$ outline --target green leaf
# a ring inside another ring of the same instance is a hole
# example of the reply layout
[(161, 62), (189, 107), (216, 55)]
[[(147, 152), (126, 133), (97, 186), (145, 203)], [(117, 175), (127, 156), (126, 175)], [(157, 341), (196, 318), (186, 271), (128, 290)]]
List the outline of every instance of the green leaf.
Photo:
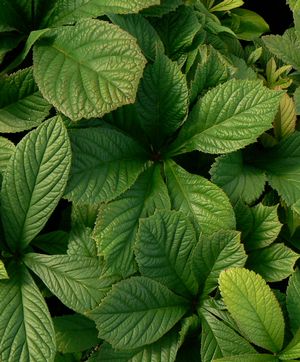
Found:
[(253, 142), (265, 131), (271, 127), (282, 93), (273, 91), (264, 87), (260, 81), (237, 80), (233, 79), (214, 88), (201, 98), (193, 109), (187, 121), (184, 125), (176, 141), (171, 146), (170, 154), (171, 156), (195, 150), (213, 154), (224, 153), (228, 153), (240, 149)]
[(151, 167), (141, 174), (134, 185), (125, 193), (117, 199), (107, 204), (101, 206), (93, 236), (97, 242), (99, 254), (104, 256), (106, 263), (110, 270), (125, 277), (134, 273), (137, 268), (134, 258), (133, 246), (135, 241), (139, 223), (139, 219), (152, 215), (156, 209), (170, 209), (170, 202), (167, 189), (161, 174), (160, 165), (156, 165)]
[(193, 266), (192, 270), (200, 284), (202, 297), (208, 294), (217, 287), (220, 272), (231, 267), (244, 267), (247, 257), (243, 247), (240, 241), (240, 234), (234, 231), (219, 231), (211, 235), (201, 235), (199, 241), (193, 251), (192, 258)]
[(56, 230), (45, 234), (41, 234), (36, 237), (30, 244), (34, 246), (42, 251), (47, 254), (66, 254), (68, 245), (69, 237), (69, 233), (66, 232), (61, 230)]
[(123, 105), (134, 102), (138, 84), (145, 64), (145, 60), (133, 37), (118, 27), (105, 21), (93, 20), (84, 20), (79, 22), (74, 26), (67, 26), (51, 29), (33, 49), (34, 65), (34, 76), (41, 92), (45, 98), (59, 110), (74, 121), (84, 118), (100, 117)]
[(4, 229), (8, 243), (12, 250), (19, 250), (25, 248), (44, 226), (53, 211), (57, 205), (63, 193), (67, 182), (71, 160), (71, 150), (66, 130), (60, 117), (55, 117), (44, 123), (35, 130), (26, 135), (16, 147), (16, 151), (9, 161), (3, 180), (1, 195), (1, 212)]
[(204, 178), (200, 176), (190, 174), (174, 162), (170, 160), (165, 163), (166, 182), (171, 200), (172, 209), (181, 211), (191, 218), (195, 224), (200, 226), (201, 230), (205, 235), (220, 230), (235, 229), (235, 219), (232, 207), (227, 197), (223, 191), (215, 185)]
[(109, 19), (114, 23), (137, 39), (138, 44), (146, 58), (153, 61), (155, 60), (157, 50), (164, 51), (164, 46), (156, 31), (149, 21), (139, 14), (131, 14), (123, 15), (109, 14)]
[(97, 204), (100, 202), (112, 200), (124, 192), (135, 182), (137, 177), (143, 170), (147, 157), (144, 151), (137, 142), (122, 133), (112, 129), (96, 128), (89, 128), (87, 129), (75, 129), (69, 131), (73, 153), (72, 166), (68, 185), (66, 191), (66, 197), (76, 203), (87, 204)]
[[(0, 63), (1, 65), (7, 53), (16, 48), (21, 41), (22, 39), (22, 35), (17, 33), (18, 32), (5, 32), (1, 33), (0, 31)], [(1, 29), (1, 25), (0, 23), (0, 27)]]
[(136, 13), (143, 9), (160, 3), (160, 0), (102, 0), (100, 2), (96, 0), (76, 0), (66, 3), (65, 0), (57, 0), (46, 16), (42, 24), (44, 27), (47, 25), (55, 26), (73, 22), (82, 18), (95, 18), (106, 14), (115, 13), (119, 14)]
[(217, 157), (210, 171), (212, 181), (224, 190), (232, 202), (235, 202), (241, 200), (247, 203), (251, 203), (258, 199), (263, 192), (265, 187), (266, 179), (265, 173), (261, 170), (245, 163), (242, 151), (240, 151)]
[(245, 1), (241, 0), (224, 0), (214, 6), (208, 10), (211, 12), (228, 11), (234, 9), (243, 5)]
[(72, 208), (71, 217), (72, 226), (78, 226), (78, 225), (87, 227), (93, 229), (95, 225), (96, 220), (99, 210), (99, 205), (90, 205), (76, 204), (72, 204)]
[(158, 52), (155, 59), (154, 63), (147, 66), (140, 84), (137, 96), (137, 109), (140, 120), (141, 126), (152, 142), (160, 146), (164, 139), (169, 136), (177, 130), (183, 122), (188, 110), (188, 90), (186, 80), (176, 63), (172, 62), (169, 58), (160, 52)]
[(43, 99), (34, 81), (32, 73), (32, 68), (26, 68), (10, 75), (6, 77), (0, 77), (0, 133), (20, 132), (37, 126), (48, 116), (51, 105)]
[(278, 35), (269, 35), (262, 38), (265, 44), (270, 51), (280, 59), (286, 63), (292, 65), (295, 69), (300, 70), (300, 43), (294, 28), (286, 30), (282, 36)]
[(5, 266), (2, 260), (0, 260), (0, 280), (7, 279), (9, 279), (9, 277), (6, 270)]
[(79, 313), (84, 313), (88, 310), (95, 308), (99, 303), (111, 286), (111, 282), (109, 278), (100, 278), (102, 273), (100, 262), (97, 258), (84, 257), (79, 256), (55, 255), (52, 256), (30, 253), (25, 256), (24, 261), (27, 266), (41, 279), (51, 292), (55, 295), (68, 307)]
[(300, 115), (300, 87), (297, 87), (295, 91), (294, 92), (293, 97), (296, 109), (296, 115)]
[(275, 137), (279, 140), (283, 139), (290, 135), (295, 131), (296, 125), (296, 109), (294, 100), (286, 94), (284, 94), (280, 101), (279, 110), (277, 114), (273, 124)]
[(155, 17), (160, 17), (166, 14), (176, 10), (181, 4), (182, 6), (182, 0), (160, 0), (160, 5), (154, 6), (150, 6), (152, 7), (143, 10), (142, 13), (143, 15)]
[(240, 355), (234, 356), (232, 356), (218, 359), (214, 359), (213, 362), (277, 362), (279, 361), (277, 357), (269, 354), (248, 354), (250, 355), (246, 355), (238, 356)]
[(251, 342), (272, 352), (277, 352), (281, 350), (283, 344), (284, 332), (284, 321), (282, 312), (276, 299), (270, 288), (260, 275), (246, 269), (240, 268), (232, 268), (221, 273), (219, 280), (221, 293), (225, 303), (230, 313), (236, 322), (242, 332), (247, 338)]
[(294, 337), (291, 341), (279, 355), (280, 356), (280, 360), (288, 360), (293, 358), (297, 359), (300, 358), (300, 328), (296, 333)]
[(231, 356), (236, 354), (241, 355), (252, 353), (255, 353), (255, 349), (247, 341), (231, 328), (217, 318), (212, 314), (205, 310), (201, 310), (202, 327), (201, 342), (201, 362), (210, 362), (216, 360), (214, 359), (226, 356)]
[(57, 351), (65, 353), (70, 353), (83, 351), (88, 349), (96, 345), (99, 341), (97, 335), (97, 330), (94, 322), (81, 315), (77, 314), (67, 315), (53, 318), (53, 322), (56, 336)]
[(173, 211), (161, 211), (148, 218), (141, 220), (135, 248), (135, 254), (141, 275), (145, 276), (162, 283), (178, 294), (187, 295), (196, 294), (197, 290), (197, 281), (192, 273), (191, 260), (191, 254), (196, 242), (196, 236), (195, 231), (191, 223), (182, 213)]
[(80, 225), (76, 225), (78, 226), (73, 227), (70, 233), (68, 244), (68, 249), (67, 251), (68, 255), (76, 255), (90, 257), (97, 257), (97, 249), (95, 240), (92, 238), (92, 234), (93, 230), (91, 228)]
[(161, 284), (148, 278), (136, 276), (120, 282), (114, 286), (108, 294), (102, 301), (99, 307), (88, 313), (88, 316), (96, 322), (99, 332), (99, 337), (109, 342), (115, 349), (131, 349), (155, 342), (169, 331), (179, 320), (184, 315), (188, 308), (187, 301), (173, 293), (167, 288)]
[(300, 298), (300, 272), (298, 268), (292, 275), (289, 280), (289, 284), (288, 285), (286, 295), (287, 293), (286, 301), (287, 299), (287, 307), (291, 329), (294, 334), (300, 329), (300, 306), (299, 302)]
[(48, 309), (44, 299), (29, 273), (23, 265), (11, 264), (8, 270), (10, 279), (6, 280), (0, 280), (0, 357), (1, 361), (53, 361), (56, 349), (54, 329)]
[(29, 31), (33, 24), (34, 15), (32, 11), (33, 7), (30, 1), (22, 0), (1, 0), (0, 25), (0, 31), (8, 31), (13, 29), (17, 29), (25, 33)]
[(0, 171), (1, 173), (4, 172), (7, 166), (9, 160), (15, 151), (15, 147), (13, 143), (9, 140), (6, 138), (0, 136)]
[(292, 274), (294, 270), (294, 265), (299, 257), (299, 255), (289, 248), (282, 244), (274, 244), (266, 248), (253, 251), (249, 256), (247, 262), (246, 266), (250, 269), (261, 275), (266, 281), (271, 282), (275, 282), (280, 281), (286, 278)]

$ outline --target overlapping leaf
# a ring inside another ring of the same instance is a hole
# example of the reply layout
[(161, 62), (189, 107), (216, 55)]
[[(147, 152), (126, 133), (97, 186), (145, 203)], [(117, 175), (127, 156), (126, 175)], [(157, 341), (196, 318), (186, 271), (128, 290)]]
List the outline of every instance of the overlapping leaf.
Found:
[(15, 146), (14, 145), (11, 141), (6, 138), (0, 136), (0, 172), (3, 172), (6, 168), (7, 164), (9, 160), (13, 154), (15, 150)]
[(298, 329), (300, 329), (300, 307), (299, 303), (300, 293), (300, 271), (297, 269), (290, 278), (287, 290), (287, 308), (289, 316), (289, 320), (293, 333), (295, 334)]

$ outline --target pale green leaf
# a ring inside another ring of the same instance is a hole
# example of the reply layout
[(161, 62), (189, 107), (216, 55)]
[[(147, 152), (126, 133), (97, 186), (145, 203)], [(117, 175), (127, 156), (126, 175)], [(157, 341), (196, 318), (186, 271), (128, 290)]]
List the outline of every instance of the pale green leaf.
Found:
[(192, 272), (191, 257), (192, 250), (196, 243), (196, 236), (195, 231), (191, 223), (182, 213), (173, 211), (161, 211), (148, 218), (141, 220), (135, 248), (135, 253), (140, 272), (144, 276), (160, 282), (178, 294), (187, 295), (196, 294), (197, 290), (197, 282)]
[(211, 12), (228, 11), (234, 9), (243, 5), (245, 1), (241, 0), (224, 0), (219, 3), (215, 5), (211, 8), (208, 10)]
[(232, 152), (254, 142), (265, 131), (272, 127), (272, 122), (276, 113), (282, 93), (270, 90), (264, 87), (260, 81), (237, 80), (233, 79), (222, 84), (207, 92), (205, 96), (201, 98), (193, 109), (187, 121), (184, 125), (177, 139), (170, 147), (169, 155), (175, 155), (195, 150), (215, 154)]
[(128, 189), (136, 180), (139, 174), (143, 171), (147, 156), (145, 152), (137, 142), (122, 133), (112, 129), (96, 128), (89, 128), (87, 129), (74, 129), (69, 132), (73, 152), (72, 167), (69, 180), (66, 191), (66, 197), (76, 203), (93, 204), (114, 199)]
[(249, 256), (247, 262), (246, 266), (250, 269), (261, 275), (266, 281), (271, 282), (275, 282), (280, 281), (290, 276), (293, 272), (295, 263), (299, 257), (299, 255), (289, 248), (282, 244), (274, 244), (266, 248), (253, 251)]
[(220, 230), (235, 229), (235, 218), (233, 210), (228, 198), (222, 190), (206, 179), (200, 176), (191, 174), (186, 171), (171, 160), (165, 163), (166, 182), (171, 200), (172, 209), (181, 211), (193, 219), (194, 222), (200, 226), (201, 230), (205, 235)]
[(193, 271), (200, 285), (202, 295), (204, 296), (208, 294), (218, 286), (218, 278), (221, 271), (233, 267), (244, 267), (247, 257), (243, 246), (240, 241), (240, 234), (234, 231), (219, 231), (211, 235), (201, 235), (199, 241), (193, 251), (192, 257), (193, 265), (192, 271)]
[(226, 357), (218, 359), (215, 359), (211, 362), (279, 362), (278, 358), (275, 356), (268, 354), (251, 354), (247, 355), (239, 356), (240, 355), (234, 356)]
[(13, 143), (9, 140), (6, 138), (0, 136), (0, 171), (1, 173), (4, 172), (7, 166), (9, 160), (15, 151), (15, 147)]
[(90, 228), (82, 225), (78, 225), (73, 227), (70, 234), (68, 242), (68, 246), (67, 255), (76, 255), (90, 257), (97, 257), (97, 249), (95, 240), (92, 238), (92, 234), (93, 230)]
[(0, 280), (7, 279), (9, 279), (9, 277), (6, 270), (5, 266), (2, 260), (0, 260)]
[(10, 75), (6, 77), (0, 77), (0, 132), (4, 133), (19, 132), (30, 129), (37, 126), (48, 116), (51, 106), (47, 101), (43, 99), (33, 78), (32, 72), (32, 68), (26, 68)]
[(49, 30), (38, 44), (34, 46), (34, 76), (41, 92), (46, 99), (60, 111), (75, 121), (85, 118), (99, 117), (125, 104), (134, 103), (138, 84), (145, 64), (145, 60), (133, 37), (118, 27), (105, 21), (95, 20), (83, 20), (72, 26), (67, 26)]
[(58, 203), (64, 191), (67, 182), (71, 160), (71, 151), (69, 142), (67, 132), (60, 117), (54, 117), (26, 135), (16, 147), (16, 151), (9, 161), (3, 180), (1, 195), (1, 211), (4, 229), (9, 246), (14, 250), (25, 248), (44, 226)]
[(273, 123), (274, 129), (275, 137), (279, 140), (283, 139), (290, 135), (295, 131), (296, 123), (296, 109), (294, 100), (288, 94), (284, 94), (281, 99), (279, 107), (279, 110)]
[(266, 181), (266, 174), (261, 170), (245, 163), (241, 150), (227, 155), (220, 156), (216, 159), (210, 171), (212, 181), (224, 190), (232, 202), (235, 202), (241, 200), (247, 203), (251, 203), (258, 199), (264, 190)]
[(65, 353), (70, 353), (83, 351), (88, 349), (96, 345), (99, 341), (97, 335), (98, 333), (94, 322), (81, 315), (77, 314), (67, 315), (53, 318), (53, 322), (56, 336), (57, 351)]
[(280, 306), (270, 288), (260, 275), (246, 269), (240, 268), (233, 268), (228, 270), (221, 272), (219, 280), (221, 293), (225, 303), (230, 313), (240, 329), (249, 341), (272, 352), (277, 352), (281, 350), (283, 344), (284, 332), (284, 318)]
[(51, 256), (32, 253), (28, 253), (24, 259), (25, 263), (34, 273), (38, 275), (51, 292), (59, 298), (65, 305), (79, 313), (84, 313), (89, 310), (95, 308), (111, 287), (111, 280), (108, 278), (101, 278), (102, 271), (100, 261), (96, 258), (79, 256), (55, 255)]
[(287, 308), (289, 317), (289, 321), (291, 328), (292, 332), (295, 334), (300, 327), (300, 302), (299, 304), (300, 296), (300, 273), (299, 269), (297, 269), (290, 278), (289, 281), (286, 294), (287, 294)]
[(180, 319), (184, 315), (188, 308), (187, 301), (173, 293), (167, 288), (161, 284), (148, 278), (136, 276), (120, 282), (114, 285), (112, 289), (102, 301), (99, 307), (88, 313), (88, 316), (95, 321), (99, 331), (99, 337), (111, 343), (114, 348), (121, 349), (131, 349), (155, 342), (169, 331)]
[(170, 202), (167, 189), (161, 174), (160, 165), (156, 165), (151, 167), (141, 174), (134, 185), (125, 193), (117, 199), (101, 207), (94, 232), (93, 237), (97, 241), (99, 254), (104, 256), (107, 266), (116, 273), (127, 276), (135, 272), (137, 268), (134, 259), (133, 247), (138, 229), (139, 219), (152, 215), (156, 209), (170, 209)]
[(8, 270), (10, 279), (6, 280), (0, 280), (0, 360), (5, 362), (28, 361), (53, 361), (56, 350), (54, 329), (46, 303), (30, 274), (23, 265), (11, 264)]
[(300, 330), (299, 328), (294, 337), (291, 341), (284, 349), (279, 355), (281, 360), (288, 360), (293, 358), (297, 359), (300, 358)]

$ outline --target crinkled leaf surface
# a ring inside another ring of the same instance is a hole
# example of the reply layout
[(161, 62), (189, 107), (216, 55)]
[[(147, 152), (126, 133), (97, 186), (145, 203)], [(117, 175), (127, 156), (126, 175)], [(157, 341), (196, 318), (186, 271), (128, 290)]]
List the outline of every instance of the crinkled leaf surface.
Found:
[(37, 126), (48, 116), (51, 106), (42, 96), (33, 78), (32, 68), (26, 68), (10, 75), (6, 77), (0, 77), (0, 132), (4, 133), (19, 132), (30, 129)]
[(300, 273), (299, 269), (297, 269), (290, 278), (287, 290), (287, 307), (291, 329), (295, 335), (296, 331), (300, 328), (300, 306), (299, 302), (300, 298)]
[(174, 155), (195, 150), (215, 154), (232, 152), (254, 142), (265, 131), (271, 128), (273, 120), (277, 110), (282, 93), (270, 90), (264, 87), (260, 81), (238, 80), (233, 79), (218, 86), (206, 93), (204, 97), (200, 99), (193, 109), (187, 121), (184, 125), (178, 137), (170, 148), (170, 154)]
[(284, 321), (282, 312), (280, 306), (270, 288), (260, 275), (246, 269), (240, 268), (233, 268), (221, 272), (219, 280), (221, 294), (228, 309), (241, 331), (246, 335), (248, 340), (257, 345), (273, 352), (277, 352), (281, 350), (283, 344), (284, 332)]
[(6, 171), (5, 170), (9, 160), (13, 154), (15, 150), (15, 146), (14, 145), (11, 141), (4, 137), (1, 137), (0, 135), (0, 172)]
[(8, 270), (10, 279), (6, 280), (0, 280), (0, 357), (1, 361), (13, 362), (18, 361), (53, 361), (56, 351), (55, 338), (55, 334), (49, 311), (43, 297), (29, 273), (23, 265), (11, 264)]
[(95, 20), (83, 20), (72, 26), (65, 26), (50, 30), (34, 48), (34, 76), (43, 96), (60, 111), (75, 121), (85, 118), (100, 117), (118, 107), (135, 101), (136, 90), (144, 68), (145, 60), (133, 37), (118, 27), (105, 21)]
[(1, 195), (1, 213), (7, 242), (13, 250), (26, 247), (33, 238), (38, 234), (45, 224), (58, 203), (64, 191), (67, 182), (71, 161), (71, 151), (67, 132), (60, 117), (55, 117), (44, 123), (35, 130), (26, 135), (16, 147), (16, 151), (9, 161), (3, 180)]
[(112, 129), (94, 128), (76, 129), (69, 131), (73, 153), (72, 166), (70, 176), (66, 191), (66, 197), (72, 201), (87, 204), (97, 204), (100, 202), (112, 200), (128, 189), (135, 181), (139, 174), (143, 171), (147, 156), (144, 151), (137, 142), (122, 133)]
[(100, 305), (87, 315), (95, 321), (99, 331), (99, 337), (109, 342), (115, 349), (131, 349), (155, 342), (170, 330), (179, 320), (187, 310), (188, 306), (186, 300), (178, 296), (161, 284), (149, 278), (136, 276), (122, 281), (114, 285), (109, 293), (102, 301)]

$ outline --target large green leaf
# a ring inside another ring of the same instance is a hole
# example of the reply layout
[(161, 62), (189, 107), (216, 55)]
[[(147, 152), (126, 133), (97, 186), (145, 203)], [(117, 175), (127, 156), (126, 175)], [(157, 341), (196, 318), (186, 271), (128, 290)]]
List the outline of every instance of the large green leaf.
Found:
[(217, 287), (219, 274), (223, 270), (233, 267), (244, 267), (247, 257), (243, 247), (240, 241), (240, 234), (234, 231), (219, 231), (211, 235), (201, 235), (199, 241), (193, 251), (192, 262), (193, 260), (193, 271), (201, 288), (201, 292), (204, 296), (208, 294)]
[(172, 61), (162, 53), (158, 51), (154, 63), (147, 66), (140, 84), (137, 97), (137, 109), (142, 127), (153, 143), (160, 146), (166, 136), (168, 136), (175, 132), (183, 122), (188, 109), (188, 90), (185, 78), (176, 63)]
[(246, 354), (248, 355), (244, 355), (240, 356), (241, 355), (226, 357), (218, 359), (215, 359), (211, 362), (279, 362), (279, 361), (277, 357), (269, 354)]
[(0, 5), (1, 9), (0, 16), (0, 31), (5, 31), (13, 29), (17, 29), (21, 31), (26, 33), (33, 26), (34, 18), (34, 7), (31, 1), (23, 0), (1, 0)]
[(72, 201), (87, 204), (97, 204), (100, 202), (112, 200), (128, 189), (135, 181), (139, 174), (143, 171), (147, 156), (139, 144), (129, 137), (113, 129), (91, 128), (87, 129), (78, 129), (70, 130), (70, 137), (73, 154), (72, 165), (69, 181), (66, 191), (66, 197)]
[(253, 251), (249, 256), (247, 262), (246, 266), (250, 269), (261, 275), (266, 281), (271, 282), (275, 282), (280, 281), (290, 276), (293, 272), (295, 263), (299, 257), (299, 255), (289, 248), (282, 244), (274, 244), (266, 248)]
[(111, 343), (114, 348), (119, 349), (131, 349), (155, 342), (170, 330), (186, 312), (188, 307), (187, 301), (173, 293), (167, 288), (161, 284), (148, 278), (138, 276), (123, 281), (113, 286), (113, 288), (102, 301), (99, 307), (88, 313), (88, 316), (96, 322), (99, 332), (99, 337)]
[(16, 147), (16, 151), (9, 161), (3, 180), (1, 196), (1, 213), (7, 242), (13, 250), (25, 248), (32, 239), (38, 234), (45, 224), (58, 203), (64, 191), (67, 182), (71, 160), (71, 151), (67, 133), (62, 121), (60, 117), (55, 117), (44, 123), (35, 130), (26, 135)]
[(43, 99), (33, 78), (32, 72), (32, 68), (26, 68), (10, 75), (6, 77), (0, 77), (0, 132), (4, 133), (15, 132), (19, 132), (30, 129), (39, 125), (47, 116), (51, 107), (47, 101)]
[(156, 165), (151, 167), (141, 174), (134, 185), (125, 193), (117, 199), (108, 204), (104, 204), (100, 209), (93, 236), (98, 243), (98, 250), (100, 254), (104, 256), (107, 266), (116, 273), (127, 276), (135, 272), (137, 268), (134, 259), (133, 247), (138, 229), (139, 219), (152, 215), (156, 209), (170, 209), (170, 202), (167, 189), (161, 174), (160, 165)]
[(181, 5), (182, 5), (182, 0), (160, 0), (160, 5), (154, 6), (150, 6), (152, 7), (143, 10), (142, 13), (143, 14), (147, 16), (160, 17), (175, 10)]
[(24, 261), (27, 266), (38, 275), (51, 292), (57, 296), (65, 305), (79, 313), (83, 313), (97, 306), (110, 288), (111, 284), (110, 278), (101, 278), (102, 269), (98, 258), (93, 258), (80, 256), (54, 255), (49, 256), (40, 254), (30, 253), (25, 256)]
[(9, 140), (6, 138), (0, 136), (0, 173), (2, 173), (6, 168), (9, 160), (15, 151), (15, 147), (13, 143)]
[(294, 335), (299, 328), (300, 330), (300, 306), (299, 302), (300, 298), (300, 272), (298, 268), (289, 279), (289, 283), (287, 289), (287, 307), (291, 329), (293, 331)]
[(93, 230), (91, 228), (81, 225), (77, 225), (72, 228), (69, 236), (68, 245), (68, 249), (67, 251), (68, 255), (76, 255), (89, 257), (93, 257), (97, 256), (97, 249), (95, 240), (92, 238), (92, 234)]
[(300, 330), (299, 328), (294, 337), (291, 341), (284, 349), (279, 355), (281, 360), (288, 360), (293, 358), (297, 359), (300, 358)]
[(99, 117), (122, 105), (134, 102), (138, 83), (143, 71), (145, 60), (133, 37), (118, 27), (107, 22), (96, 20), (84, 20), (79, 22), (74, 26), (67, 26), (49, 30), (39, 43), (34, 46), (34, 75), (40, 90), (44, 97), (60, 111), (75, 121), (85, 118)]
[(22, 361), (53, 361), (56, 351), (55, 338), (55, 334), (49, 311), (44, 299), (32, 278), (24, 266), (15, 264), (11, 264), (8, 270), (10, 279), (6, 280), (0, 280), (0, 360), (9, 362)]
[(181, 211), (198, 223), (201, 229), (204, 234), (209, 234), (215, 231), (225, 229), (235, 229), (235, 219), (232, 207), (227, 197), (223, 191), (215, 185), (204, 178), (200, 176), (190, 174), (170, 159), (165, 164), (166, 181), (173, 209)]
[(263, 171), (245, 163), (243, 158), (243, 154), (240, 150), (226, 155), (220, 156), (216, 159), (210, 171), (212, 177), (212, 181), (223, 189), (227, 194), (232, 202), (236, 202), (240, 199), (247, 203), (250, 203), (254, 201), (261, 195), (264, 190), (266, 180), (266, 176)]
[(197, 285), (196, 280), (192, 272), (191, 258), (191, 254), (196, 242), (196, 236), (195, 231), (191, 223), (182, 213), (173, 211), (161, 211), (146, 219), (141, 219), (135, 250), (136, 259), (139, 266), (140, 273), (144, 276), (159, 281), (178, 294), (188, 295), (197, 293)]
[(243, 333), (251, 342), (272, 352), (277, 352), (281, 350), (283, 344), (284, 332), (284, 322), (283, 315), (277, 300), (269, 287), (260, 275), (246, 269), (240, 268), (233, 268), (221, 272), (219, 280), (221, 293), (225, 303), (230, 313)]
[(282, 93), (273, 91), (264, 87), (260, 81), (238, 80), (233, 79), (222, 84), (207, 92), (205, 96), (201, 98), (193, 109), (187, 121), (184, 125), (178, 137), (170, 148), (170, 155), (174, 155), (196, 150), (214, 154), (223, 153), (228, 153), (239, 149), (253, 142), (265, 131), (272, 127), (272, 122), (276, 114), (279, 103)]
[(279, 110), (276, 116), (275, 120), (273, 124), (274, 128), (274, 132), (277, 139), (280, 140), (292, 134), (295, 130), (297, 117), (296, 116), (296, 108), (294, 100), (288, 94), (284, 94), (280, 102)]

